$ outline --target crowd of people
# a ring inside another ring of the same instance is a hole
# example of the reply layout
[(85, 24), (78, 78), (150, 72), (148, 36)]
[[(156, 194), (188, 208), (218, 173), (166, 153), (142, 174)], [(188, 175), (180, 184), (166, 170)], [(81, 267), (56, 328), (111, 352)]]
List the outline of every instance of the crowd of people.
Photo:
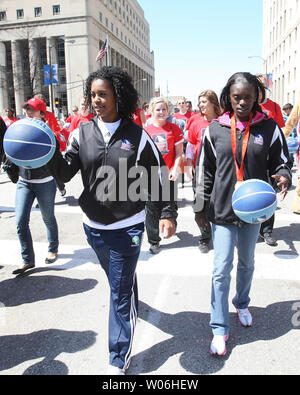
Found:
[[(249, 310), (250, 292), (254, 269), (255, 246), (259, 235), (271, 246), (277, 245), (273, 236), (274, 216), (261, 225), (243, 223), (233, 212), (231, 198), (236, 186), (247, 179), (255, 178), (270, 182), (284, 199), (291, 184), (293, 159), (289, 153), (285, 137), (292, 135), (298, 139), (297, 126), (300, 116), (299, 103), (294, 107), (289, 103), (283, 107), (284, 117), (279, 105), (267, 97), (267, 84), (265, 76), (246, 73), (235, 73), (227, 82), (219, 97), (209, 88), (198, 95), (198, 111), (192, 111), (191, 103), (181, 96), (171, 114), (169, 101), (162, 97), (156, 97), (140, 106), (138, 94), (128, 73), (118, 67), (104, 67), (87, 77), (84, 97), (66, 120), (68, 133), (66, 145), (61, 144), (61, 131), (53, 114), (47, 111), (44, 97), (38, 94), (23, 105), (27, 117), (36, 118), (46, 122), (57, 136), (57, 147), (54, 155), (48, 164), (38, 169), (28, 170), (18, 167), (6, 159), (3, 167), (16, 184), (16, 220), (23, 264), (13, 274), (20, 274), (36, 266), (29, 226), (30, 210), (36, 197), (47, 231), (49, 245), (46, 263), (53, 263), (58, 257), (58, 231), (54, 211), (56, 185), (60, 191), (80, 171), (83, 187), (79, 202), (83, 215), (83, 227), (88, 241), (107, 276), (110, 288), (109, 335), (109, 374), (124, 374), (129, 365), (133, 335), (138, 313), (138, 295), (136, 269), (145, 227), (151, 254), (159, 254), (161, 239), (175, 235), (178, 215), (177, 192), (179, 181), (184, 186), (184, 176), (193, 182), (195, 220), (199, 228), (199, 249), (202, 254), (214, 248), (214, 269), (212, 279), (211, 310), (211, 326), (213, 337), (210, 348), (212, 354), (221, 356), (226, 354), (226, 344), (229, 334), (229, 302), (230, 274), (233, 268), (234, 247), (237, 246), (238, 256), (236, 293), (232, 301), (236, 309), (239, 322), (246, 327), (252, 325), (252, 317)], [(7, 109), (4, 119), (0, 119), (1, 143), (7, 127), (17, 120), (12, 109)], [(137, 184), (136, 194), (134, 199), (131, 192)], [(296, 193), (300, 202), (300, 183)], [(128, 173), (122, 171), (123, 164), (127, 166)]]

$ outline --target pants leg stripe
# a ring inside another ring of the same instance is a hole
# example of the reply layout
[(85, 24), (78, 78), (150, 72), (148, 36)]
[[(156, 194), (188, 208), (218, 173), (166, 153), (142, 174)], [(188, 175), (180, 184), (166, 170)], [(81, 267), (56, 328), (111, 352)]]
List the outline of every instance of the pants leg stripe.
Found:
[(131, 356), (132, 345), (134, 332), (136, 324), (137, 315), (137, 311), (135, 302), (135, 298), (134, 287), (136, 279), (136, 276), (135, 276), (133, 285), (132, 290), (131, 302), (130, 313), (130, 320), (131, 334), (129, 346), (128, 350), (125, 356), (125, 360), (124, 367), (126, 369), (129, 367)]

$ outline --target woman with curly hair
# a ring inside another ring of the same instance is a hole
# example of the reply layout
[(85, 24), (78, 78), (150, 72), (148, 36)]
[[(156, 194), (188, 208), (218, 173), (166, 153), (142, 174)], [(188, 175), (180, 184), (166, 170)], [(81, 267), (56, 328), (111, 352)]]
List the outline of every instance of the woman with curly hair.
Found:
[[(156, 203), (161, 210), (161, 232), (165, 232), (165, 238), (171, 237), (175, 232), (175, 214), (169, 201), (162, 201), (162, 183), (167, 183), (162, 177), (164, 162), (160, 153), (146, 132), (132, 121), (132, 115), (137, 108), (138, 95), (127, 72), (117, 67), (105, 67), (90, 74), (86, 82), (85, 98), (87, 103), (97, 114), (90, 122), (84, 122), (73, 132), (69, 147), (63, 159), (58, 148), (49, 166), (54, 166), (65, 182), (69, 181), (80, 169), (84, 190), (79, 199), (79, 203), (83, 211), (83, 225), (89, 243), (95, 252), (108, 278), (110, 290), (109, 337), (109, 350), (110, 356), (108, 374), (124, 374), (129, 365), (133, 335), (138, 309), (137, 284), (135, 273), (143, 236), (145, 216), (145, 204), (151, 194), (151, 188), (156, 182), (159, 199)], [(142, 194), (148, 185), (148, 196)]]

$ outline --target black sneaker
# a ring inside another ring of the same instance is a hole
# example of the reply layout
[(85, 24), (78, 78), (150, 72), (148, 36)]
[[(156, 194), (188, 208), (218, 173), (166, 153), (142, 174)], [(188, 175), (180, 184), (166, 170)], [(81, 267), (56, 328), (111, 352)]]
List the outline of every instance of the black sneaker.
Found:
[(158, 244), (154, 244), (152, 245), (151, 245), (149, 249), (150, 253), (154, 254), (158, 254), (160, 250), (160, 245)]
[(204, 241), (199, 241), (199, 249), (201, 253), (205, 254), (209, 252), (209, 241), (203, 240)]
[(61, 191), (60, 189), (60, 194), (62, 197), (66, 195), (66, 190), (64, 187)]
[(277, 246), (277, 243), (275, 239), (273, 238), (271, 233), (264, 233), (264, 234), (260, 236), (263, 238), (266, 243), (267, 244), (271, 246)]

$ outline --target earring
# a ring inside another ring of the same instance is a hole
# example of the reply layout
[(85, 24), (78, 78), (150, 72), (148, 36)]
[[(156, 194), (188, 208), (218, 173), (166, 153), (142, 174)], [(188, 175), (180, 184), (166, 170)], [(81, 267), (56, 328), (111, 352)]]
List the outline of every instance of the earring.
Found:
[(117, 100), (116, 105), (116, 110), (118, 114), (119, 112), (119, 104)]

